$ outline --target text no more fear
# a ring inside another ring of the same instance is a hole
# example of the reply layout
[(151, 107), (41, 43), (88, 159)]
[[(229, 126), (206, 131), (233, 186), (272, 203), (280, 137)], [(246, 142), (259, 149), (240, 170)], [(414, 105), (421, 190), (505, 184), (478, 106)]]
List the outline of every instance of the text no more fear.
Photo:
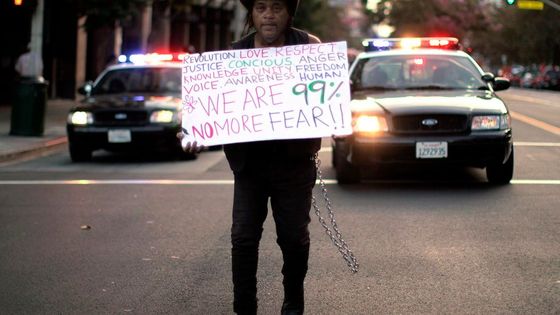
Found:
[[(231, 90), (193, 99), (190, 104), (186, 102), (184, 111), (194, 110), (188, 107), (194, 103), (199, 107), (198, 112), (205, 116), (204, 120), (197, 119), (198, 123), (190, 125), (185, 131), (198, 142), (212, 144), (214, 139), (223, 136), (244, 136), (251, 135), (252, 139), (258, 133), (296, 133), (300, 130), (311, 128), (327, 128), (331, 129), (344, 128), (346, 123), (341, 103), (331, 102), (319, 105), (289, 106), (297, 104), (287, 104), (286, 99), (293, 101), (293, 99), (285, 98), (285, 89), (283, 83), (257, 86), (239, 91)], [(309, 137), (318, 136), (309, 134)], [(302, 99), (302, 104), (306, 102)]]

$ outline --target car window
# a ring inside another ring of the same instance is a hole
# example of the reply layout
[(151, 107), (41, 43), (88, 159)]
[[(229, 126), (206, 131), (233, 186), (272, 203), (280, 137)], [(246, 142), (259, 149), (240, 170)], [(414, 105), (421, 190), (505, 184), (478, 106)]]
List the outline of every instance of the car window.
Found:
[(130, 68), (128, 69), (117, 69), (109, 71), (99, 80), (94, 89), (92, 94), (96, 95), (107, 94), (136, 93), (152, 93), (175, 94), (181, 93), (181, 68)]
[(473, 63), (467, 58), (455, 56), (423, 55), (403, 55), (401, 56), (377, 56), (359, 60), (351, 74), (351, 78), (354, 88), (359, 89), (377, 88), (384, 89), (437, 88), (464, 89), (477, 89), (485, 85), (481, 78), (481, 74)]

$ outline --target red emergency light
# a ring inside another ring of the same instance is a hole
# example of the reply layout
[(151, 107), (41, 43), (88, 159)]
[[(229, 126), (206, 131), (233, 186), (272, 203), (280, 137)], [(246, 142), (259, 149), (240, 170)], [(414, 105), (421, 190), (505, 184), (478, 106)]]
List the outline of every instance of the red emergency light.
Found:
[(146, 54), (142, 54), (120, 55), (117, 60), (121, 63), (144, 64), (150, 64), (170, 62), (182, 62), (184, 58), (187, 54), (185, 53), (150, 53)]
[(459, 50), (459, 39), (452, 37), (406, 37), (404, 38), (365, 39), (362, 43), (366, 50), (367, 51), (375, 51), (397, 49), (417, 49), (421, 48)]

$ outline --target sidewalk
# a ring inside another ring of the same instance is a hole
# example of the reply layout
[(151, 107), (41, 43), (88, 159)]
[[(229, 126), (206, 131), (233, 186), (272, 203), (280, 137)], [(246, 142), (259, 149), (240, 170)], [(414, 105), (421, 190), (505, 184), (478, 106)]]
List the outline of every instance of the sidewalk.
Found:
[(53, 148), (53, 147), (67, 143), (65, 124), (68, 110), (77, 102), (73, 100), (57, 99), (47, 101), (43, 136), (38, 137), (16, 136), (10, 135), (11, 113), (11, 105), (0, 105), (0, 162), (4, 162), (16, 159), (27, 155), (39, 153)]

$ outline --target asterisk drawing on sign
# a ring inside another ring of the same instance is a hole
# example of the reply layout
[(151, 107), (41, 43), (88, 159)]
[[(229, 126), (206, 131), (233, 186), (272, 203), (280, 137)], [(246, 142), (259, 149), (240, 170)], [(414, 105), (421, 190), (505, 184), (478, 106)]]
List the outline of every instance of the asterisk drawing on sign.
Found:
[(193, 97), (188, 95), (186, 95), (183, 103), (184, 109), (186, 109), (188, 113), (192, 113), (195, 109), (195, 105), (196, 105), (198, 101)]

